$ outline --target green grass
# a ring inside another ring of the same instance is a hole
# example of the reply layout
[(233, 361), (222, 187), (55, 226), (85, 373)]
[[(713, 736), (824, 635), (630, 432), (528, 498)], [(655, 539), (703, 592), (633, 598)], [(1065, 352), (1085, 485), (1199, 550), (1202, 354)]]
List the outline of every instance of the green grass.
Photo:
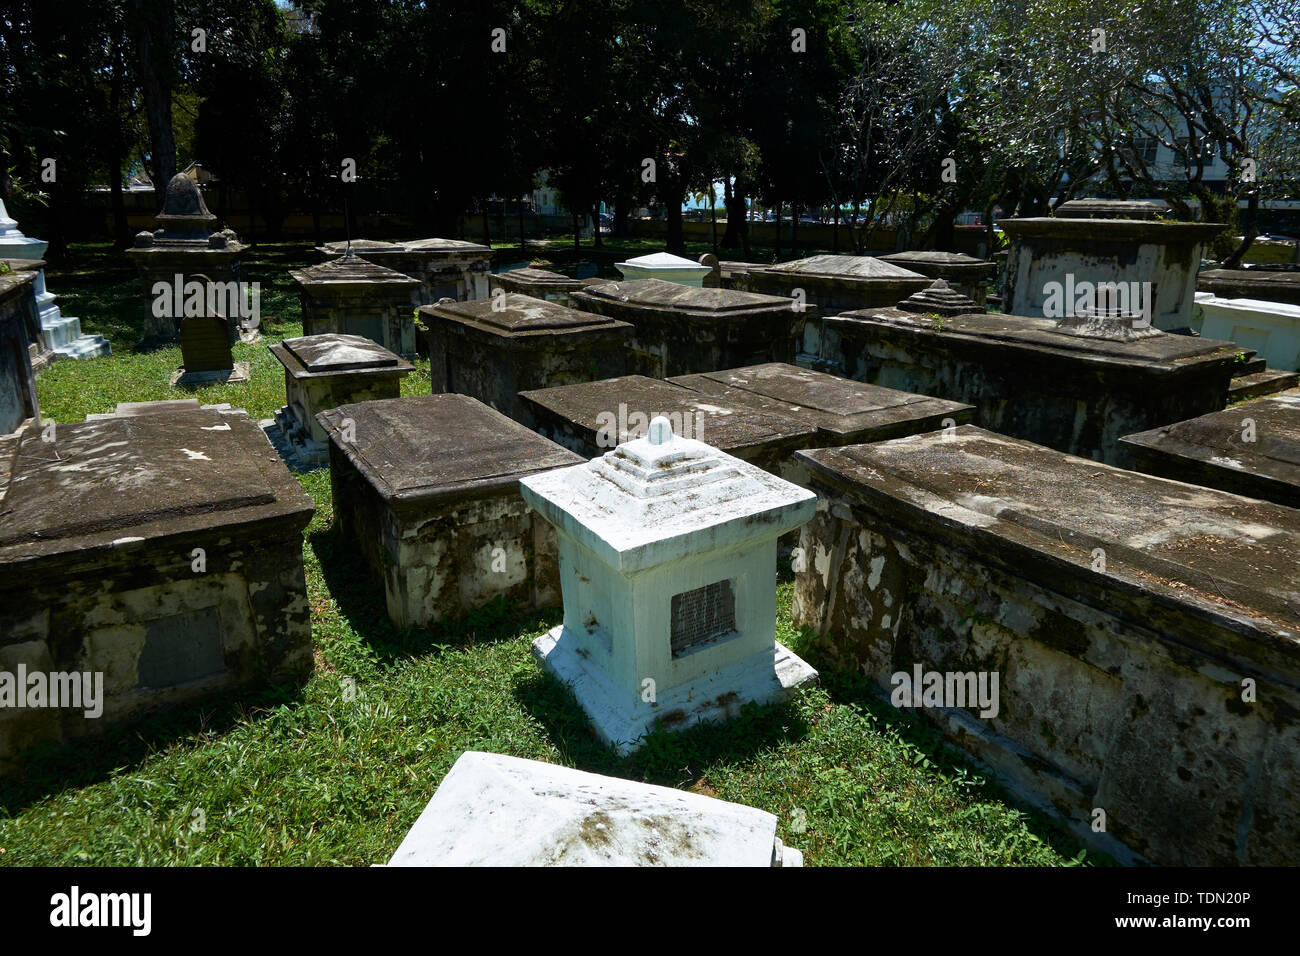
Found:
[[(560, 612), (524, 613), (494, 604), (455, 624), (398, 632), (387, 619), (381, 591), (334, 532), (328, 471), (318, 469), (298, 477), (318, 507), (303, 544), (316, 650), (316, 672), (306, 684), (177, 709), (95, 740), (35, 753), (21, 772), (0, 781), (0, 864), (194, 865), (362, 865), (387, 860), (453, 762), (468, 748), (505, 753), (683, 788), (758, 807), (778, 815), (782, 840), (804, 851), (809, 865), (1054, 865), (1097, 862), (1054, 822), (1021, 809), (944, 746), (929, 726), (878, 702), (862, 677), (835, 671), (790, 623), (790, 581), (779, 588), (778, 637), (823, 670), (822, 684), (782, 706), (746, 709), (730, 724), (655, 736), (631, 758), (618, 758), (599, 743), (567, 689), (541, 672), (529, 653), (530, 640), (560, 620)], [(179, 360), (175, 348), (137, 353), (130, 347), (139, 334), (132, 275), (120, 268), (111, 282), (94, 265), (50, 276), (50, 285), (88, 329), (112, 336), (114, 357), (82, 363), (56, 363), (39, 380), (44, 412), (59, 421), (74, 421), (124, 400), (176, 397), (165, 381)], [(196, 393), (204, 401), (229, 401), (262, 418), (283, 402), (283, 374), (262, 343), (238, 348), (253, 365), (253, 381), (243, 386), (214, 386)], [(249, 277), (263, 281), (264, 324), (273, 339), (301, 330), (283, 272), (294, 256), (275, 248), (252, 260)], [(79, 258), (112, 266), (106, 249), (78, 249)], [(407, 379), (409, 392), (428, 391), (427, 368)]]

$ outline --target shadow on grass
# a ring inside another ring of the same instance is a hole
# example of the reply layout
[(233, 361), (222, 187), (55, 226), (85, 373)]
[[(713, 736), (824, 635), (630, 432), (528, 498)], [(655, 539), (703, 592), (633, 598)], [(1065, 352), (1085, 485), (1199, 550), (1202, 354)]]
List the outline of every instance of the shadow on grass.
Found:
[[(949, 775), (965, 771), (979, 780), (981, 784), (973, 796), (994, 798), (1020, 811), (1025, 827), (1063, 856), (1074, 859), (1085, 847), (1081, 840), (1059, 820), (1030, 805), (1002, 785), (993, 773), (977, 765), (970, 755), (945, 739), (936, 726), (917, 715), (899, 710), (887, 702), (876, 682), (861, 674), (842, 669), (818, 651), (819, 635), (806, 628), (801, 628), (798, 641), (799, 653), (819, 672), (821, 685), (834, 703), (851, 707), (867, 714), (880, 727), (894, 732), (917, 752), (927, 768), (937, 773)], [(1115, 865), (1113, 858), (1088, 848), (1087, 859), (1092, 865)]]
[(228, 689), (200, 700), (166, 707), (107, 728), (104, 734), (63, 743), (43, 743), (16, 757), (13, 770), (0, 780), (0, 811), (14, 817), (29, 805), (67, 790), (75, 790), (139, 768), (152, 755), (181, 740), (196, 736), (220, 736), (247, 722), (263, 719), (282, 706), (291, 706), (302, 700), (303, 685), (290, 683), (258, 688)]
[(560, 621), (560, 608), (532, 609), (513, 605), (500, 596), (463, 616), (436, 622), (427, 627), (397, 628), (389, 618), (383, 587), (374, 578), (364, 559), (332, 526), (308, 532), (307, 539), (316, 555), (329, 592), (342, 616), (356, 633), (375, 653), (380, 664), (436, 653), (444, 649), (493, 644), (514, 640), (522, 633), (540, 632)]
[(657, 730), (645, 738), (643, 745), (631, 755), (622, 758), (600, 740), (569, 687), (550, 674), (540, 671), (515, 686), (515, 695), (523, 707), (543, 725), (549, 739), (574, 766), (586, 771), (679, 788), (702, 775), (709, 767), (719, 762), (741, 763), (775, 748), (803, 739), (810, 730), (793, 701), (763, 707), (752, 703), (738, 707), (732, 719), (725, 722), (699, 723), (687, 729), (672, 732)]

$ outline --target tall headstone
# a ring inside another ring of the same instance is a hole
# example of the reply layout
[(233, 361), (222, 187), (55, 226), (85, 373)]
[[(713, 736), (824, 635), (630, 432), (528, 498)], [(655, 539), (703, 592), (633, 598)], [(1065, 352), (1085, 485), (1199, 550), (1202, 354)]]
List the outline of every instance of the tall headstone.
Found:
[(246, 382), (249, 376), (249, 362), (234, 363), (229, 335), (229, 320), (220, 316), (200, 315), (187, 317), (181, 322), (180, 341), (183, 365), (172, 378), (172, 384), (183, 387), (218, 382)]

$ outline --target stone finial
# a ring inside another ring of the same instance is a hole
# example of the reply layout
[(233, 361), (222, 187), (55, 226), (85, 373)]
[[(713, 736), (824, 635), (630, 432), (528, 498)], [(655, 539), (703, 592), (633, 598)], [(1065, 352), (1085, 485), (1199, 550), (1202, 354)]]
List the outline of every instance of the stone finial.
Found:
[(178, 216), (215, 218), (206, 207), (197, 183), (184, 173), (177, 173), (171, 179), (166, 188), (161, 216)]
[(952, 316), (986, 311), (969, 297), (949, 287), (945, 279), (935, 279), (928, 287), (899, 302), (897, 308), (902, 311), (923, 314), (938, 314), (944, 316)]
[(670, 421), (665, 416), (657, 416), (650, 423), (647, 437), (650, 444), (659, 445), (670, 443), (674, 437)]

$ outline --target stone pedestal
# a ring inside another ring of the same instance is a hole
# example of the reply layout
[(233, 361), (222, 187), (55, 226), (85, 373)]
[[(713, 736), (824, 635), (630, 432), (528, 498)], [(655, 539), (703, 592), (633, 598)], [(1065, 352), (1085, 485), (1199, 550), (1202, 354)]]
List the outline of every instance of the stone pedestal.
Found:
[(641, 256), (616, 264), (625, 282), (643, 279), (656, 279), (696, 288), (703, 287), (705, 277), (711, 273), (712, 267), (665, 252)]
[(331, 481), (338, 532), (357, 549), (384, 588), (389, 616), (399, 628), (456, 617), (499, 597), (531, 607), (553, 606), (559, 600), (554, 534), (520, 497), (520, 476), (568, 465), (579, 458), (475, 400), (462, 395), (446, 394), (353, 403), (317, 414), (329, 436)]
[(328, 433), (316, 417), (318, 413), (344, 404), (400, 397), (401, 379), (413, 370), (412, 364), (366, 338), (350, 335), (327, 334), (286, 339), (268, 348), (285, 369), (286, 405), (276, 413), (275, 421), (298, 462), (306, 467), (328, 463)]
[(1055, 216), (1000, 220), (998, 224), (1011, 240), (1004, 307), (1006, 313), (1036, 317), (1058, 318), (1079, 313), (1078, 303), (1106, 297), (1097, 289), (1100, 283), (1121, 291), (1149, 289), (1149, 320), (1159, 329), (1183, 329), (1192, 323), (1196, 277), (1204, 244), (1223, 228), (1222, 224), (1157, 220), (1164, 207), (1151, 203), (1092, 200), (1074, 200), (1060, 205)]
[(36, 273), (31, 271), (16, 271), (0, 274), (0, 434), (13, 432), (28, 418), (40, 419), (40, 412), (31, 360), (30, 343), (39, 337), (39, 319), (33, 291)]
[(1280, 301), (1252, 298), (1223, 298), (1210, 293), (1198, 292), (1195, 297), (1197, 314), (1192, 326), (1203, 336), (1233, 342), (1258, 354), (1269, 368), (1290, 371), (1300, 370), (1300, 299), (1295, 305)]
[[(866, 675), (895, 706), (913, 709), (992, 770), (1005, 787), (1065, 821), (1085, 842), (1122, 860), (1186, 866), (1288, 865), (1300, 835), (1300, 659), (1300, 526), (1295, 509), (1125, 471), (965, 425), (950, 436), (933, 433), (880, 443), (804, 452), (823, 503), (800, 537), (810, 562), (796, 577), (793, 622), (821, 634), (820, 651), (844, 670)], [(1105, 812), (1105, 832), (1094, 830), (1098, 808)]]
[[(146, 312), (145, 339), (178, 337), (181, 315), (157, 316), (154, 309), (157, 283), (166, 283), (169, 288), (194, 280), (221, 283), (236, 283), (240, 281), (240, 256), (245, 248), (230, 230), (216, 232), (217, 217), (209, 212), (196, 183), (183, 173), (177, 173), (167, 185), (162, 209), (156, 218), (157, 231), (137, 233), (133, 247), (125, 253), (139, 271)], [(236, 334), (237, 323), (232, 323), (230, 330), (232, 337)]]
[[(417, 280), (418, 286), (410, 288), (411, 305), (433, 304), (445, 297), (463, 301), (485, 298), (488, 294), (488, 278), (493, 252), (487, 246), (460, 240), (430, 238), (397, 242), (359, 239), (350, 243), (353, 254)], [(343, 257), (347, 252), (348, 242), (327, 243), (318, 249), (326, 261)]]
[(392, 866), (759, 866), (802, 866), (802, 854), (775, 837), (777, 818), (761, 810), (677, 790), (504, 755), (468, 751), (458, 759), (387, 865)]
[(0, 709), (0, 757), (8, 757), (35, 744), (101, 733), (115, 723), (157, 707), (235, 688), (306, 678), (314, 663), (302, 554), (302, 533), (313, 513), (313, 504), (277, 458), (258, 428), (245, 415), (196, 410), (173, 411), (59, 425), (51, 432), (29, 427), (21, 434), (7, 482), (0, 490), (0, 611), (0, 670), (90, 675), (102, 683), (102, 715), (88, 716), (77, 707), (47, 707), (35, 710)]
[(418, 280), (354, 255), (349, 255), (306, 268), (290, 270), (290, 275), (299, 286), (304, 335), (343, 334), (362, 336), (399, 355), (409, 358), (416, 354), (414, 311), (410, 303), (420, 284)]
[(469, 395), (531, 427), (530, 409), (517, 395), (521, 391), (622, 375), (626, 366), (626, 345), (633, 331), (630, 324), (523, 295), (503, 292), (489, 299), (460, 303), (448, 299), (421, 309), (420, 326), (430, 359), (432, 393), (451, 392)]
[(841, 255), (818, 255), (780, 264), (750, 267), (745, 283), (750, 291), (790, 298), (801, 292), (807, 304), (824, 316), (855, 309), (890, 305), (930, 285), (933, 280), (916, 272), (874, 257)]
[(1129, 435), (1121, 440), (1142, 472), (1300, 508), (1300, 389), (1291, 389), (1270, 397), (1145, 432)]
[(565, 622), (534, 642), (533, 649), (547, 670), (570, 687), (600, 737), (622, 755), (639, 747), (651, 730), (684, 730), (701, 721), (726, 720), (748, 701), (765, 705), (785, 698), (794, 688), (816, 678), (816, 671), (774, 639), (777, 538), (812, 516), (816, 496), (703, 443), (673, 435), (666, 418), (656, 418), (646, 438), (631, 441), (588, 463), (521, 478), (523, 498), (557, 529)]
[(594, 284), (571, 296), (580, 309), (630, 323), (634, 328), (628, 355), (628, 372), (658, 378), (789, 359), (793, 353), (792, 330), (795, 321), (816, 311), (810, 308), (799, 313), (789, 299), (718, 288), (694, 288), (658, 279), (643, 279), (630, 282)]

